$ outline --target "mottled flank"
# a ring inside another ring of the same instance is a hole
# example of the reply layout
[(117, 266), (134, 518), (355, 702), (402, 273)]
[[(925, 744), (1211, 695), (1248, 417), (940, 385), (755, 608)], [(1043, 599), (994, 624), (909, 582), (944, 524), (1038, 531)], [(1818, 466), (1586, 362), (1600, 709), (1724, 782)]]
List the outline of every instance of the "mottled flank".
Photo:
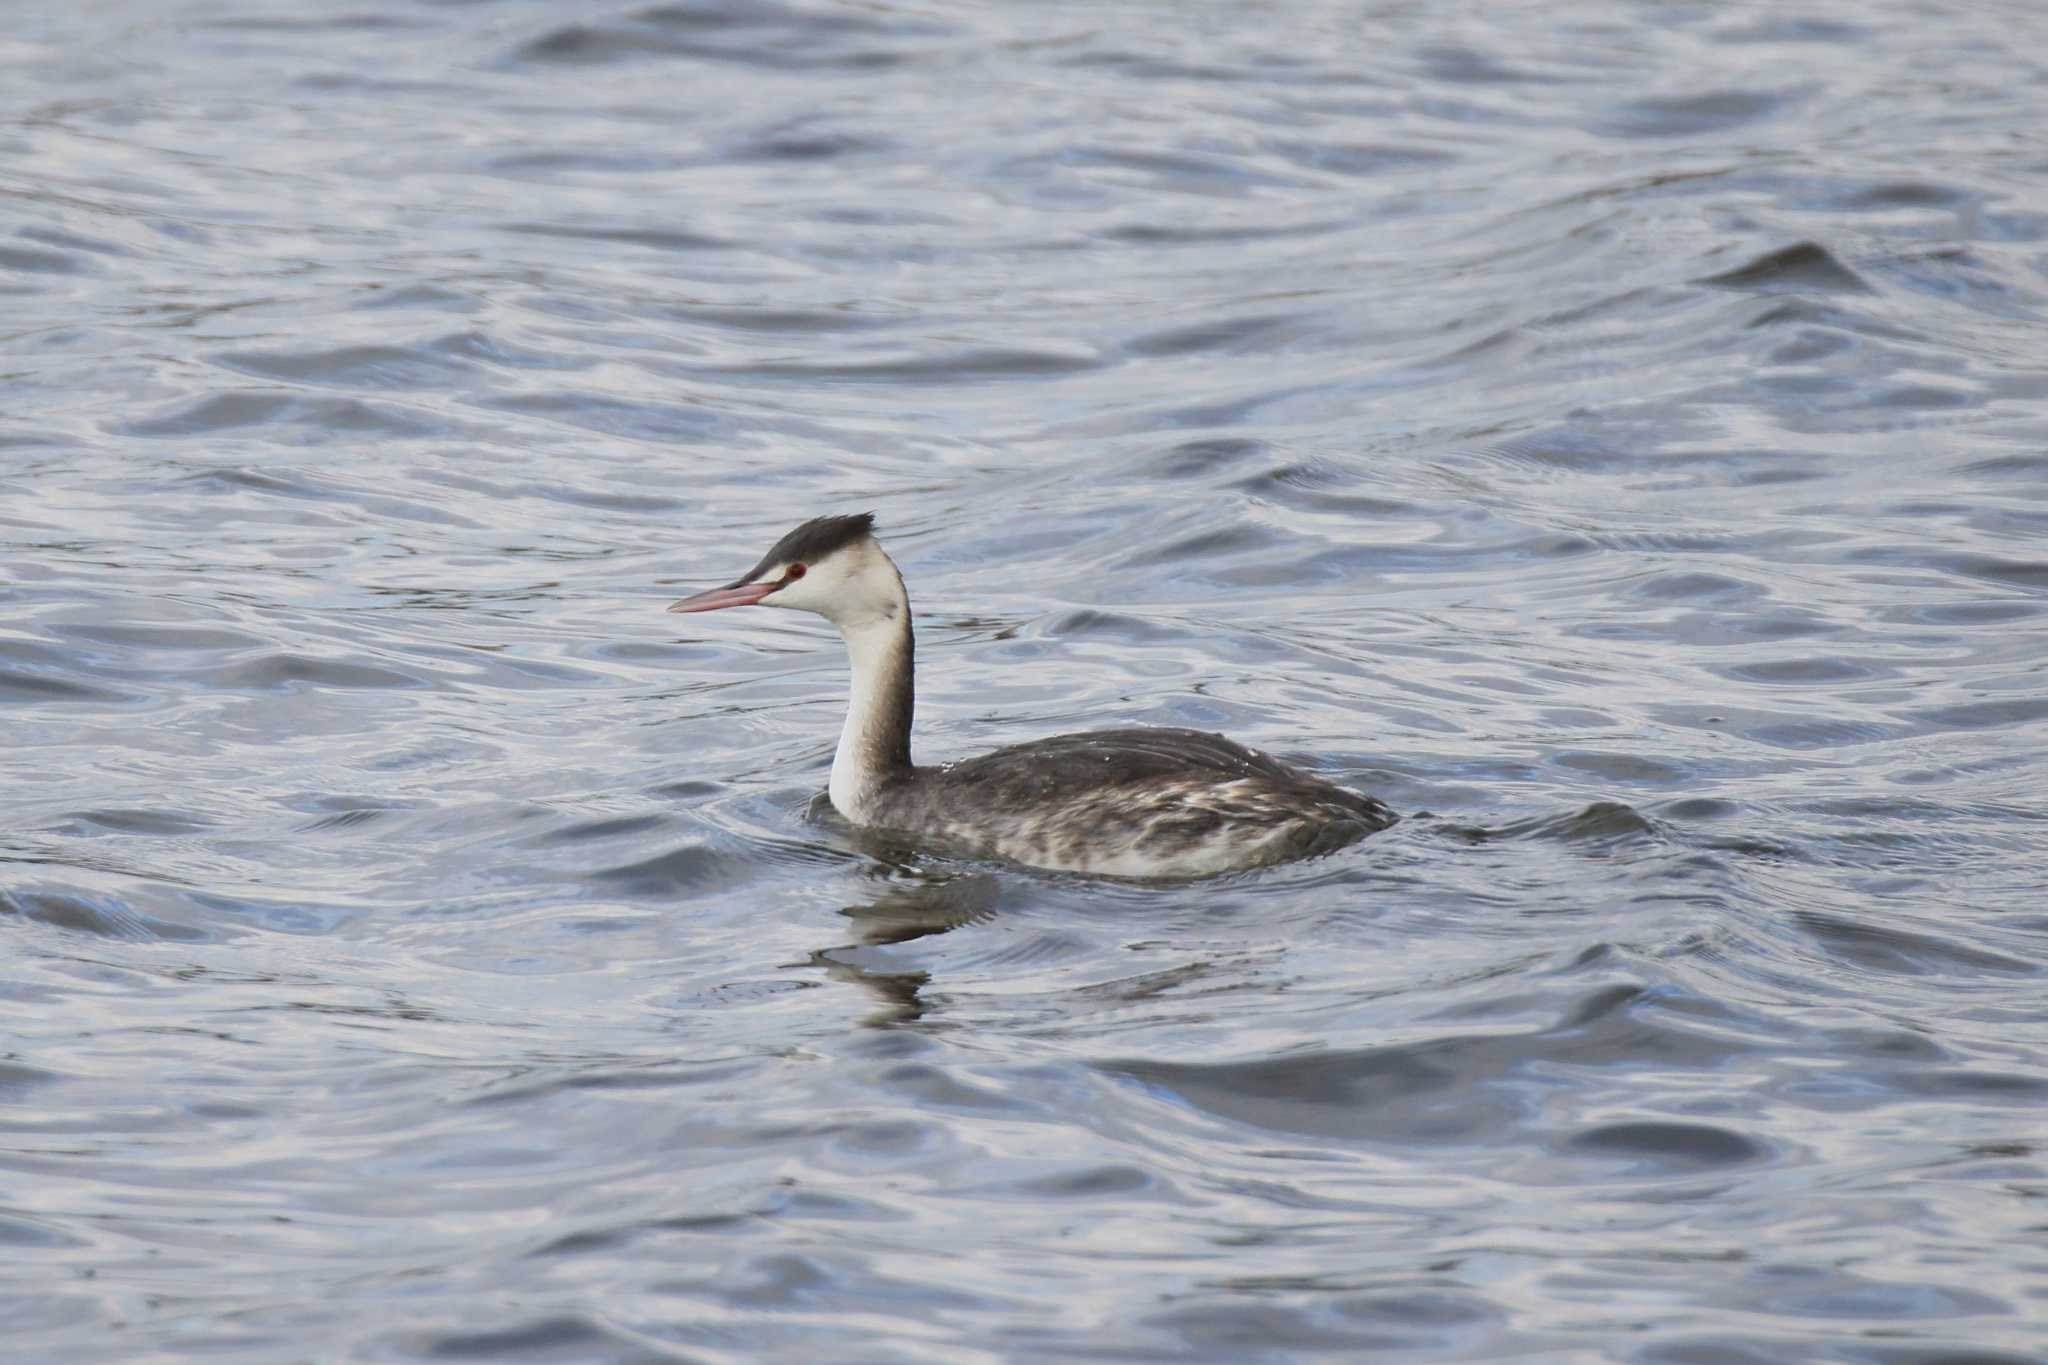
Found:
[(1259, 866), (1330, 851), (1395, 823), (1397, 816), (1381, 802), (1315, 778), (1213, 733), (1164, 728), (1111, 730), (1053, 736), (942, 767), (917, 768), (879, 786), (863, 813), (868, 823), (930, 835), (982, 852), (1045, 868), (1119, 877), (1189, 877)]

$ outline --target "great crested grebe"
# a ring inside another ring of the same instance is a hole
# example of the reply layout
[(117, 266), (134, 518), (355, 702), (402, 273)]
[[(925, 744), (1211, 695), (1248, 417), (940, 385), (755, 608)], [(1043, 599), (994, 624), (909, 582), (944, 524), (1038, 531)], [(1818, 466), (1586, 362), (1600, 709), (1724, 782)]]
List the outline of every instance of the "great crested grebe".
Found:
[(838, 627), (851, 657), (851, 695), (828, 786), (831, 804), (854, 825), (925, 836), (1041, 868), (1120, 877), (1195, 877), (1268, 864), (1328, 851), (1395, 823), (1395, 813), (1376, 799), (1327, 783), (1215, 734), (1172, 728), (1133, 728), (1058, 735), (941, 766), (915, 766), (911, 759), (914, 647), (908, 597), (899, 571), (874, 537), (872, 513), (814, 518), (785, 535), (754, 568), (733, 583), (685, 598), (668, 609), (687, 613), (758, 604), (814, 612)]

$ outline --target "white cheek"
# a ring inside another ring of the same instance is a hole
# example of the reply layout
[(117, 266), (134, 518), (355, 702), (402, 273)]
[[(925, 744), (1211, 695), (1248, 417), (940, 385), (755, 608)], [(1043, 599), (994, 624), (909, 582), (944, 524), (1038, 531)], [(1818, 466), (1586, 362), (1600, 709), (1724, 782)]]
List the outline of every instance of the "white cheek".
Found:
[(831, 586), (823, 581), (824, 575), (812, 573), (763, 599), (765, 605), (823, 613), (824, 604), (832, 595)]

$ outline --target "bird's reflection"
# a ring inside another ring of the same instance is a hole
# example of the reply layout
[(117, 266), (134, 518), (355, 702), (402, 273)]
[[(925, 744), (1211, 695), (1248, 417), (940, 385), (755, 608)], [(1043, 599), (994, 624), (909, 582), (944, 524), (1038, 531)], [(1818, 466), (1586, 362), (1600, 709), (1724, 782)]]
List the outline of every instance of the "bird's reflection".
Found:
[(861, 1021), (869, 1027), (884, 1027), (917, 1022), (927, 1010), (921, 994), (931, 975), (922, 969), (907, 969), (887, 948), (988, 919), (994, 914), (999, 892), (998, 879), (987, 873), (933, 872), (896, 863), (878, 868), (876, 877), (890, 881), (873, 900), (846, 906), (840, 913), (854, 924), (853, 941), (813, 952), (809, 962), (835, 980), (855, 984), (875, 995), (884, 1008)]

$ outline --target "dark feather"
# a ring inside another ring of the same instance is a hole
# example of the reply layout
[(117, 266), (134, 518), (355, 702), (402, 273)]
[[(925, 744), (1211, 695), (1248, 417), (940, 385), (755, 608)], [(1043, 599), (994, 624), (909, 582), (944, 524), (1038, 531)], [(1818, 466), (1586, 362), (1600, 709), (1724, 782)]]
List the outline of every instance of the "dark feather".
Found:
[(871, 511), (857, 514), (818, 517), (801, 524), (782, 538), (749, 573), (737, 581), (736, 585), (752, 582), (775, 566), (792, 563), (814, 563), (873, 531), (874, 515)]
[(1391, 811), (1373, 798), (1335, 786), (1217, 734), (1174, 728), (1130, 728), (1057, 735), (1006, 748), (940, 768), (917, 770), (946, 807), (955, 802), (1009, 812), (1055, 809), (1086, 796), (1114, 789), (1137, 790), (1177, 782), (1250, 782), (1276, 799), (1276, 812), (1292, 819), (1306, 808), (1320, 808), (1324, 818), (1351, 819), (1376, 830), (1394, 822)]

